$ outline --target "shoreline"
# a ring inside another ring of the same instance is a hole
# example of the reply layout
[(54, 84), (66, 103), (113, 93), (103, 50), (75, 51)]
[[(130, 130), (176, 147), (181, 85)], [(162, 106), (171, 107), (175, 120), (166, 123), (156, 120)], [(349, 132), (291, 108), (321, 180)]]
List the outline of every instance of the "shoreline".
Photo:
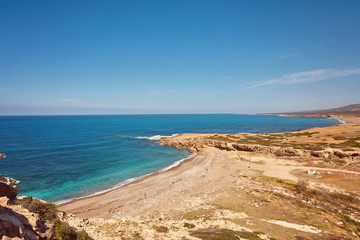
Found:
[[(125, 190), (124, 192), (127, 192), (126, 189), (140, 185), (149, 180), (153, 180), (154, 178), (161, 177), (168, 174), (173, 174), (171, 173), (177, 174), (177, 171), (185, 166), (187, 166), (191, 168), (191, 163), (199, 156), (198, 152), (196, 155), (190, 154), (194, 156), (192, 156), (181, 162), (175, 166), (167, 170), (162, 172), (158, 171), (145, 175), (143, 177), (116, 188), (96, 195), (88, 196), (81, 198), (74, 199), (70, 201), (65, 203), (57, 204), (60, 210), (70, 205), (76, 204), (81, 202), (85, 202), (93, 200), (95, 200), (96, 203), (98, 198), (103, 199), (102, 197), (106, 195), (110, 195), (115, 194), (115, 196), (117, 192)], [(110, 202), (112, 203), (111, 199)], [(65, 212), (67, 212), (66, 209)]]
[[(140, 184), (150, 178), (159, 176), (159, 175), (170, 172), (174, 172), (188, 162), (190, 164), (193, 159), (196, 158), (196, 154), (192, 153), (186, 158), (177, 161), (166, 167), (159, 170), (155, 172), (150, 173), (134, 178), (130, 178), (107, 189), (102, 190), (92, 194), (71, 199), (66, 200), (62, 200), (55, 202), (60, 208), (65, 208), (67, 206), (98, 197), (101, 197), (107, 194), (111, 194), (112, 193), (131, 186), (132, 185)], [(337, 125), (342, 124), (346, 124), (345, 120), (337, 118), (330, 118), (339, 121), (339, 123), (329, 125), (331, 126), (310, 128), (310, 129), (323, 128), (330, 128)], [(181, 137), (184, 133), (178, 133), (171, 136), (164, 136), (164, 138), (170, 139), (176, 137)], [(194, 134), (197, 135), (203, 135), (201, 136), (210, 135), (214, 135), (212, 134)], [(148, 139), (153, 141), (152, 137), (146, 137)], [(308, 129), (302, 129), (294, 132), (302, 131)], [(292, 115), (288, 117), (293, 117)], [(309, 117), (314, 117), (313, 115)], [(327, 118), (330, 116), (326, 116)]]
[[(160, 174), (166, 171), (170, 171), (173, 169), (175, 169), (184, 162), (191, 161), (192, 158), (196, 157), (197, 153), (191, 153), (186, 157), (176, 161), (168, 166), (167, 166), (156, 171), (145, 174), (140, 176), (127, 179), (108, 188), (103, 189), (87, 195), (72, 198), (68, 199), (60, 200), (53, 203), (57, 205), (58, 206), (62, 206), (68, 203), (76, 202), (76, 201), (97, 196), (100, 196), (109, 192), (113, 191), (131, 184), (134, 184), (140, 182), (146, 178)], [(175, 134), (178, 135), (180, 134)]]
[[(144, 239), (196, 239), (194, 234), (208, 232), (209, 236), (220, 229), (230, 229), (234, 231), (246, 231), (259, 236), (259, 230), (269, 238), (284, 239), (298, 239), (293, 236), (300, 236), (306, 239), (327, 239), (334, 236), (338, 239), (348, 236), (353, 239), (350, 230), (343, 228), (351, 223), (351, 228), (357, 226), (352, 220), (346, 221), (339, 213), (346, 215), (346, 219), (359, 219), (360, 213), (356, 207), (352, 207), (355, 200), (349, 196), (360, 196), (360, 174), (360, 117), (351, 119), (341, 115), (339, 119), (350, 120), (343, 124), (333, 124), (329, 126), (284, 133), (264, 134), (197, 134), (183, 133), (171, 138), (160, 139), (160, 143), (179, 149), (187, 149), (198, 154), (170, 169), (147, 176), (108, 192), (58, 205), (58, 209), (66, 213), (63, 219), (70, 225), (86, 231), (95, 239), (108, 240), (135, 239), (140, 236)], [(303, 181), (307, 183), (305, 190), (296, 190)], [(348, 141), (354, 150), (343, 151)], [(322, 150), (313, 148), (323, 146)]]
[[(97, 196), (101, 196), (105, 194), (116, 190), (120, 188), (125, 187), (131, 184), (139, 183), (149, 177), (155, 176), (162, 173), (169, 171), (174, 170), (181, 165), (192, 160), (192, 159), (196, 157), (197, 153), (190, 152), (189, 156), (182, 159), (176, 161), (168, 166), (165, 167), (153, 172), (143, 175), (136, 177), (130, 178), (123, 181), (107, 188), (82, 196), (61, 200), (55, 202), (53, 203), (60, 207), (83, 200), (83, 199), (92, 198)], [(283, 117), (307, 117), (326, 118), (333, 119), (339, 121), (339, 123), (332, 124), (328, 126), (322, 127), (306, 128), (295, 131), (294, 132), (306, 130), (310, 129), (323, 128), (331, 127), (340, 124), (346, 124), (346, 121), (338, 118), (334, 118), (329, 116), (295, 116), (283, 114), (270, 114)], [(150, 141), (159, 141), (165, 138), (171, 138), (187, 133), (176, 133), (169, 136), (154, 135), (149, 137), (141, 136), (135, 138), (142, 139), (146, 139)], [(195, 133), (193, 134), (208, 135), (213, 135), (218, 133)], [(233, 133), (236, 134), (250, 134), (248, 133)], [(260, 115), (268, 115), (266, 114), (257, 114)]]

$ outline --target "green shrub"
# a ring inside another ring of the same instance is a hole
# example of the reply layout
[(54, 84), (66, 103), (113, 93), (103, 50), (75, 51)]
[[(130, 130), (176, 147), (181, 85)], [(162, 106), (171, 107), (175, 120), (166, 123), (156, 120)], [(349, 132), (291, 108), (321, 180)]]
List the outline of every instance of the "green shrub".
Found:
[(356, 151), (354, 149), (348, 148), (344, 148), (346, 149), (342, 149), (342, 151)]
[(257, 240), (261, 240), (261, 238), (256, 234), (251, 232), (243, 231), (235, 231), (228, 229), (200, 229), (195, 231), (191, 231), (190, 235), (199, 238), (203, 240), (235, 240), (242, 239)]
[(167, 227), (163, 226), (158, 226), (154, 225), (152, 228), (158, 232), (163, 233), (168, 233), (169, 231), (169, 229)]
[(341, 136), (336, 136), (332, 138), (335, 140), (345, 140), (348, 138)]
[(81, 231), (77, 232), (68, 225), (65, 223), (57, 219), (58, 220), (53, 221), (55, 234), (55, 240), (92, 240), (92, 239), (85, 231)]
[(92, 238), (84, 231), (80, 231), (76, 233), (76, 240), (92, 240)]
[(60, 221), (61, 220), (56, 220), (52, 223), (54, 223), (55, 237), (56, 240), (73, 240), (77, 239), (76, 232), (65, 223)]
[(32, 199), (29, 201), (23, 202), (21, 205), (30, 211), (39, 215), (40, 220), (44, 221), (48, 220), (53, 222), (54, 226), (55, 236), (54, 240), (92, 240), (92, 238), (84, 231), (77, 232), (65, 223), (57, 219), (57, 214), (58, 210), (55, 204), (43, 202), (37, 199)]
[(27, 208), (27, 209), (31, 212), (39, 214), (40, 221), (41, 220), (47, 221), (46, 220), (52, 221), (57, 218), (57, 213), (58, 211), (56, 205), (51, 203), (45, 203), (39, 200), (35, 199), (33, 199), (33, 200), (29, 202), (23, 203), (23, 207)]
[(289, 157), (296, 156), (296, 153), (294, 152), (289, 152), (278, 150), (274, 152), (274, 155), (279, 157), (284, 156)]
[(184, 223), (184, 227), (191, 229), (191, 228), (195, 228), (195, 225), (190, 223)]

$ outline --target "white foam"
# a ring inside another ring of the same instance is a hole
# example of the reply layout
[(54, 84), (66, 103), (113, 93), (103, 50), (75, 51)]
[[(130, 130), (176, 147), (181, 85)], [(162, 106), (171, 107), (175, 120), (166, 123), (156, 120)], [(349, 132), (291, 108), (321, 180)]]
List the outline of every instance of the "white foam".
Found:
[(329, 117), (329, 119), (334, 119), (340, 122), (340, 124), (344, 124), (347, 122), (345, 120), (337, 119), (338, 118), (333, 118)]
[(158, 171), (159, 173), (164, 172), (179, 165), (181, 163), (197, 155), (195, 154), (197, 153), (194, 153), (185, 158), (177, 161), (167, 167), (164, 168)]
[(167, 171), (177, 166), (181, 163), (197, 155), (194, 153), (192, 154), (191, 154), (187, 157), (179, 160), (168, 166), (155, 172), (149, 173), (141, 176), (128, 179), (113, 186), (109, 188), (107, 188), (91, 194), (79, 197), (72, 198), (56, 201), (55, 204), (60, 205), (58, 204), (63, 204), (69, 202), (73, 200), (83, 199), (89, 197), (95, 196), (100, 194), (105, 193), (136, 181), (144, 178), (148, 176), (152, 175), (156, 173), (159, 173)]
[(166, 138), (173, 137), (179, 134), (173, 134), (169, 136), (161, 135), (155, 135), (150, 137), (142, 136), (135, 137), (135, 138), (140, 139), (147, 139), (151, 141), (157, 141), (161, 139), (162, 138)]

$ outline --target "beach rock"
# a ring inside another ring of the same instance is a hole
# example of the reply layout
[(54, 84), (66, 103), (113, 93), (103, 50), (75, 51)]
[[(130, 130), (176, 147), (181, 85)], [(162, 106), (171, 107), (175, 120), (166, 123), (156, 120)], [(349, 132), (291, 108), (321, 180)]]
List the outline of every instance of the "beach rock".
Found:
[(0, 197), (4, 197), (5, 196), (11, 201), (15, 200), (18, 193), (19, 193), (19, 189), (17, 185), (20, 182), (9, 177), (4, 177), (4, 176), (0, 174)]

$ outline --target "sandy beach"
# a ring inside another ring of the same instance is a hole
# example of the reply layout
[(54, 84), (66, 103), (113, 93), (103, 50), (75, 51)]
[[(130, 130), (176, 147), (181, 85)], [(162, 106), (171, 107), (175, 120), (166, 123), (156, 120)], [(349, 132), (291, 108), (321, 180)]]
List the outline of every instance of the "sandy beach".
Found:
[[(355, 148), (349, 152), (332, 147), (327, 147), (322, 150), (297, 149), (290, 153), (288, 147), (260, 146), (256, 149), (238, 150), (237, 144), (215, 140), (223, 140), (231, 135), (197, 134), (181, 134), (174, 137), (161, 140), (162, 144), (171, 145), (178, 148), (186, 148), (193, 152), (198, 152), (196, 156), (167, 171), (151, 175), (137, 181), (102, 194), (72, 201), (59, 206), (60, 210), (73, 214), (66, 218), (69, 223), (75, 224), (81, 221), (80, 227), (100, 239), (119, 239), (139, 234), (145, 239), (195, 239), (205, 229), (241, 229), (248, 232), (259, 231), (264, 232), (266, 236), (278, 239), (293, 239), (297, 236), (312, 239), (330, 239), (329, 236), (353, 238), (345, 224), (340, 222), (333, 213), (325, 213), (312, 205), (300, 200), (305, 197), (290, 188), (296, 187), (296, 183), (302, 180), (307, 181), (308, 187), (322, 191), (338, 191), (343, 194), (360, 194), (360, 176), (359, 149)], [(335, 116), (340, 119), (345, 120), (347, 124), (339, 124), (329, 127), (304, 130), (287, 135), (275, 134), (277, 139), (286, 135), (288, 139), (282, 140), (282, 144), (309, 144), (313, 147), (325, 142), (329, 144), (339, 144), (338, 138), (358, 136), (360, 131), (359, 118), (348, 116)], [(238, 142), (245, 137), (240, 134), (233, 134), (230, 139)], [(157, 224), (167, 228), (166, 234), (156, 230)], [(98, 228), (99, 225), (110, 224), (115, 231), (110, 231), (106, 227)], [(183, 227), (185, 223), (195, 225), (192, 231)], [(356, 209), (352, 214), (355, 218), (360, 216)], [(285, 150), (283, 155), (276, 153), (280, 149)], [(332, 200), (327, 198), (327, 204), (332, 204)], [(314, 176), (307, 173), (314, 170)], [(337, 157), (340, 152), (346, 155)], [(87, 219), (85, 223), (78, 219)], [(344, 149), (340, 143), (340, 148)]]

